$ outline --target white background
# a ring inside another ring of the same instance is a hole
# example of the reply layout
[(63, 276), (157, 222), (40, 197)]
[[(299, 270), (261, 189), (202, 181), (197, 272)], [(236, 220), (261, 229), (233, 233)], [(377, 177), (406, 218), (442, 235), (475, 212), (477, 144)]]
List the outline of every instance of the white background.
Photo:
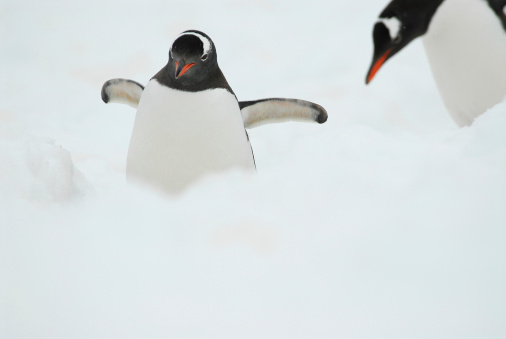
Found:
[[(372, 54), (371, 28), (387, 1), (189, 1), (44, 1), (0, 0), (0, 338), (9, 338), (399, 338), (504, 338), (506, 332), (506, 104), (497, 105), (468, 128), (458, 129), (447, 114), (433, 82), (421, 43), (417, 40), (385, 64), (369, 87), (364, 82)], [(124, 167), (135, 110), (123, 105), (105, 105), (100, 98), (101, 85), (110, 78), (123, 77), (145, 84), (165, 63), (172, 40), (186, 29), (199, 29), (210, 35), (217, 47), (219, 64), (240, 101), (279, 96), (304, 99), (323, 104), (330, 116), (324, 125), (293, 123), (264, 126), (249, 131), (258, 169), (256, 176), (233, 172), (204, 179), (181, 196), (165, 196), (144, 188), (125, 185)]]

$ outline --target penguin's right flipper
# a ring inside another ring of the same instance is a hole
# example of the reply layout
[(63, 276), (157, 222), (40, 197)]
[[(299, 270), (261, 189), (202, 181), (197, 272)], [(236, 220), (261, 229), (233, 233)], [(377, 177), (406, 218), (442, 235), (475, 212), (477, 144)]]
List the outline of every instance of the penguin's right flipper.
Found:
[(297, 99), (275, 98), (270, 98), (253, 101), (244, 101), (239, 103), (245, 127), (249, 129), (265, 124), (280, 123), (290, 121), (315, 122), (321, 124), (327, 121), (328, 116), (326, 110), (321, 106), (311, 102)]
[(102, 100), (106, 103), (112, 102), (117, 103), (126, 104), (134, 108), (137, 108), (141, 96), (144, 89), (142, 85), (132, 80), (117, 78), (119, 79), (112, 79), (105, 82), (102, 88), (101, 92)]

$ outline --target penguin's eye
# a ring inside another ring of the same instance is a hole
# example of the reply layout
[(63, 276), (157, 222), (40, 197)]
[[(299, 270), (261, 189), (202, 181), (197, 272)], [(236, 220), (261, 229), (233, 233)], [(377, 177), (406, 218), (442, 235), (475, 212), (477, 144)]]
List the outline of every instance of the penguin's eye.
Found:
[(208, 54), (204, 54), (201, 58), (202, 61), (204, 61), (208, 58)]

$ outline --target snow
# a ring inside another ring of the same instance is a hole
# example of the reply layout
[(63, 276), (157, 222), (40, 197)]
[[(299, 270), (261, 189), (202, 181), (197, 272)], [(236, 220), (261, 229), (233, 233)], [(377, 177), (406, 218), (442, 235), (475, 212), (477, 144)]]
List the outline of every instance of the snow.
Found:
[[(363, 84), (372, 53), (371, 30), (386, 1), (366, 0), (362, 3), (321, 1), (310, 6), (294, 1), (194, 1), (190, 9), (168, 1), (97, 1), (4, 1), (0, 2), (0, 214), (0, 338), (142, 338), (155, 337), (278, 338), (405, 338), (500, 338), (506, 334), (506, 103), (499, 104), (465, 128), (457, 129), (441, 103), (419, 40), (386, 64), (369, 87)], [(253, 176), (237, 171), (205, 178), (180, 196), (166, 196), (146, 188), (125, 185), (125, 162), (135, 111), (124, 105), (105, 105), (100, 98), (100, 88), (108, 78), (129, 78), (144, 84), (165, 64), (171, 41), (186, 29), (198, 29), (208, 34), (216, 44), (220, 66), (240, 101), (270, 97), (292, 97), (316, 102), (327, 109), (330, 119), (323, 125), (292, 123), (264, 126), (249, 130), (259, 173)]]

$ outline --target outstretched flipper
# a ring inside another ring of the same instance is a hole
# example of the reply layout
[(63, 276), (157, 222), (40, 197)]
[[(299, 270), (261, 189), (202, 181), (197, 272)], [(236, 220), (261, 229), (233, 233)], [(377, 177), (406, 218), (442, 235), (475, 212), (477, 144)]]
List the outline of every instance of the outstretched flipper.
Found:
[(328, 116), (326, 110), (321, 106), (311, 102), (295, 99), (273, 98), (251, 101), (244, 101), (239, 103), (245, 127), (249, 129), (265, 124), (276, 123), (291, 121), (316, 122), (320, 124), (326, 122)]
[(124, 79), (111, 79), (104, 83), (101, 93), (102, 99), (105, 103), (110, 103), (108, 102), (126, 104), (134, 108), (137, 108), (139, 102), (144, 88), (142, 85), (132, 80)]
[[(239, 102), (239, 104), (245, 127), (249, 129), (265, 124), (279, 123), (291, 121), (316, 122), (320, 124), (326, 122), (328, 116), (326, 110), (321, 106), (311, 102), (295, 99), (273, 98), (251, 101), (247, 101)], [(101, 94), (104, 102), (109, 104), (109, 102), (126, 104), (136, 109), (144, 88), (142, 85), (132, 80), (124, 79), (110, 79), (103, 85)]]

